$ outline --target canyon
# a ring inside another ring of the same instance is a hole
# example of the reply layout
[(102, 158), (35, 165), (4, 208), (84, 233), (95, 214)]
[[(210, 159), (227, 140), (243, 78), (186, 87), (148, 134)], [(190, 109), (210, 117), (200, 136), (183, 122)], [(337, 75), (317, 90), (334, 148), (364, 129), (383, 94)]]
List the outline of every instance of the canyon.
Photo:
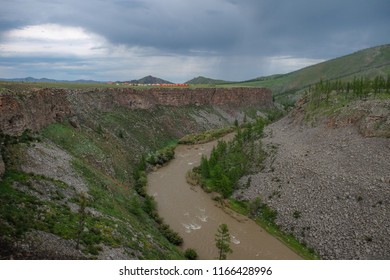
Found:
[[(0, 128), (1, 132), (0, 159), (0, 242), (2, 258), (105, 259), (182, 259), (183, 251), (168, 242), (157, 229), (158, 225), (145, 212), (145, 199), (135, 192), (134, 172), (140, 161), (161, 148), (174, 143), (184, 135), (232, 125), (236, 121), (243, 123), (246, 117), (250, 122), (260, 115), (265, 117), (273, 110), (277, 110), (270, 90), (263, 88), (153, 88), (149, 89), (115, 88), (81, 88), (77, 89), (39, 88), (26, 88), (19, 90), (4, 87), (0, 93)], [(258, 198), (277, 211), (276, 223), (284, 232), (294, 235), (299, 241), (325, 259), (389, 259), (389, 205), (390, 107), (388, 95), (357, 98), (344, 104), (337, 98), (316, 109), (310, 106), (310, 98), (298, 100), (294, 108), (286, 117), (266, 127), (264, 137), (261, 142), (267, 155), (263, 167), (242, 178), (234, 193), (234, 198), (245, 201), (253, 201)], [(156, 173), (151, 192), (161, 197), (164, 193), (158, 186), (164, 167)], [(83, 228), (80, 249), (76, 249), (78, 224), (83, 215), (87, 218)], [(82, 214), (79, 193), (86, 193), (88, 205)], [(174, 229), (187, 235), (186, 228), (180, 224)], [(245, 254), (234, 257), (245, 258)], [(201, 256), (211, 257), (203, 252)]]
[[(0, 93), (0, 128), (1, 132), (0, 159), (0, 229), (1, 258), (32, 259), (182, 259), (184, 254), (180, 249), (169, 243), (159, 231), (156, 224), (145, 212), (145, 199), (135, 192), (134, 171), (142, 158), (188, 134), (232, 125), (235, 120), (242, 121), (245, 115), (254, 117), (264, 111), (274, 109), (271, 90), (261, 88), (153, 88), (147, 89), (115, 88), (45, 88), (23, 85), (17, 87), (4, 85)], [(82, 211), (80, 196), (83, 192), (88, 206)], [(84, 218), (81, 234), (78, 228)], [(76, 242), (81, 242), (79, 250)]]

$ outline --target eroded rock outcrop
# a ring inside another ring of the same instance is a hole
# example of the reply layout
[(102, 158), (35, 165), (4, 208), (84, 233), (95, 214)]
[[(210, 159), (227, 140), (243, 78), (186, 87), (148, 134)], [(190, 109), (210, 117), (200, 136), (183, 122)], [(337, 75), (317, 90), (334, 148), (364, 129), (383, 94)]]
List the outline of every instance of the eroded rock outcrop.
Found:
[(0, 129), (6, 134), (15, 135), (19, 135), (27, 129), (37, 131), (51, 123), (58, 121), (71, 114), (71, 109), (67, 97), (67, 93), (65, 90), (53, 89), (45, 89), (28, 92), (18, 93), (4, 93), (0, 95)]
[(250, 106), (263, 107), (271, 107), (273, 103), (271, 90), (263, 88), (196, 88), (198, 89), (155, 88), (140, 90), (129, 88), (95, 89), (55, 89), (51, 88), (18, 93), (8, 92), (0, 94), (0, 128), (4, 133), (12, 135), (19, 135), (26, 129), (37, 131), (51, 123), (62, 120), (66, 117), (72, 116), (78, 104), (84, 103), (83, 107), (101, 111), (110, 111), (115, 110), (118, 106), (135, 109), (149, 109), (159, 105), (167, 106), (204, 105), (209, 105), (225, 107), (233, 110), (237, 108)]

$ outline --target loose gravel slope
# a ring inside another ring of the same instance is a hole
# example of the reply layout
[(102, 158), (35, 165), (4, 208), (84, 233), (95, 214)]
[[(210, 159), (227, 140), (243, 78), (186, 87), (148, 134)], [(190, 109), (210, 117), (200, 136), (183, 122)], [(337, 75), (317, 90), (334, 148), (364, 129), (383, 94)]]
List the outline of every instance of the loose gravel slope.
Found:
[[(296, 123), (291, 115), (265, 128), (266, 134), (263, 144), (269, 155), (264, 168), (261, 172), (251, 176), (250, 188), (237, 190), (235, 196), (241, 199), (252, 199), (259, 197), (278, 212), (277, 222), (285, 231), (293, 233), (299, 240), (315, 250), (325, 259), (390, 259), (390, 138), (364, 138), (353, 125), (336, 128), (329, 128), (324, 124), (312, 127)], [(248, 181), (248, 176), (241, 179), (243, 187)]]

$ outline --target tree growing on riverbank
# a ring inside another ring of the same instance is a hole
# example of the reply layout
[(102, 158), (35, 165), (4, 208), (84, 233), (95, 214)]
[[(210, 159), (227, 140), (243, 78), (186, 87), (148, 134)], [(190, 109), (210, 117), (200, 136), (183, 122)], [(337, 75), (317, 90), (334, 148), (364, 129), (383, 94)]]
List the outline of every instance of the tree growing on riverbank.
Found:
[(216, 246), (218, 249), (218, 255), (219, 260), (225, 260), (227, 259), (227, 255), (233, 252), (231, 248), (230, 247), (230, 235), (227, 224), (221, 224), (219, 227), (215, 236)]
[(237, 132), (232, 142), (219, 141), (212, 151), (209, 159), (203, 156), (199, 167), (194, 168), (193, 172), (198, 174), (199, 184), (208, 191), (215, 191), (219, 193), (226, 199), (231, 196), (240, 178), (249, 172), (250, 168), (255, 164), (260, 164), (264, 158), (264, 154), (258, 141), (261, 137), (263, 133), (263, 129), (266, 122), (262, 118), (258, 118), (254, 123), (246, 123), (241, 126), (236, 126)]

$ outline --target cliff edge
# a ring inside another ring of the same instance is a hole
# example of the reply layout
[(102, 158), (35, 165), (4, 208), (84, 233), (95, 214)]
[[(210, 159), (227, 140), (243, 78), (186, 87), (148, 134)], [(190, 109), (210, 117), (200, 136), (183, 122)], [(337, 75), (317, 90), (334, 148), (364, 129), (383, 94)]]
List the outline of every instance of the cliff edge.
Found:
[[(268, 108), (273, 106), (272, 93), (269, 89), (263, 88), (198, 88), (192, 89), (158, 88), (154, 88), (139, 90), (129, 88), (121, 89), (112, 88), (108, 89), (84, 89), (80, 90), (70, 89), (58, 89), (48, 88), (28, 91), (16, 92), (8, 91), (0, 93), (0, 130), (7, 134), (14, 135), (19, 135), (27, 129), (34, 131), (40, 130), (49, 124), (57, 121), (61, 121), (66, 117), (72, 116), (77, 109), (74, 107), (83, 106), (87, 106), (92, 110), (112, 111), (119, 106), (134, 109), (150, 109), (157, 106), (184, 106), (188, 105), (203, 106), (207, 105), (214, 106), (220, 106), (232, 111), (245, 107), (255, 107)], [(78, 102), (69, 103), (70, 98)]]

